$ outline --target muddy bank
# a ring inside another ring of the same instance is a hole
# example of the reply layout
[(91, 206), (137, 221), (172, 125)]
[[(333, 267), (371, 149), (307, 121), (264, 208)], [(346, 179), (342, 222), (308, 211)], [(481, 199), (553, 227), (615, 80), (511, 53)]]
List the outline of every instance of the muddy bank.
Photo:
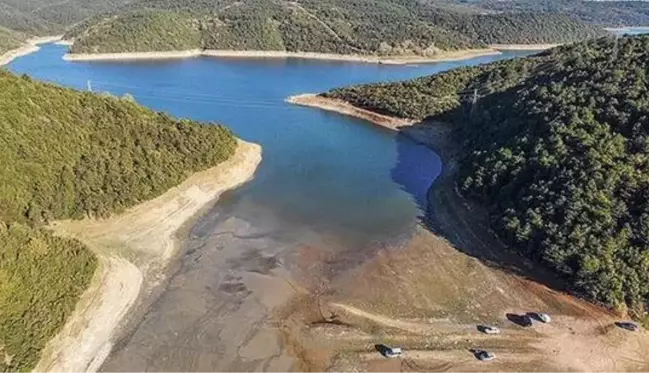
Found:
[(35, 38), (28, 39), (22, 46), (16, 49), (12, 50), (0, 55), (0, 67), (8, 64), (17, 58), (36, 52), (40, 49), (39, 44), (44, 44), (54, 42), (61, 40), (62, 35), (57, 36), (51, 36)]
[(99, 61), (122, 60), (157, 60), (191, 58), (203, 56), (210, 57), (237, 58), (292, 58), (369, 63), (387, 64), (394, 65), (429, 63), (464, 60), (482, 56), (501, 54), (497, 50), (489, 48), (481, 49), (457, 51), (446, 51), (430, 57), (412, 56), (379, 57), (375, 56), (351, 55), (344, 55), (323, 53), (301, 52), (269, 51), (246, 51), (224, 50), (201, 50), (197, 49), (182, 51), (150, 52), (116, 53), (78, 54), (65, 54), (63, 59), (69, 61)]
[(206, 208), (214, 204), (221, 194), (244, 183), (252, 177), (261, 160), (261, 147), (239, 140), (239, 146), (231, 159), (211, 169), (194, 174), (181, 184), (155, 199), (136, 206), (119, 215), (103, 220), (64, 221), (55, 223), (50, 227), (58, 234), (76, 238), (88, 245), (100, 258), (100, 266), (90, 287), (82, 296), (74, 314), (61, 331), (45, 348), (35, 371), (97, 371), (110, 352), (115, 341), (128, 319), (127, 315), (139, 301), (138, 297), (144, 297), (164, 280), (166, 267), (180, 245), (180, 241), (188, 223)]

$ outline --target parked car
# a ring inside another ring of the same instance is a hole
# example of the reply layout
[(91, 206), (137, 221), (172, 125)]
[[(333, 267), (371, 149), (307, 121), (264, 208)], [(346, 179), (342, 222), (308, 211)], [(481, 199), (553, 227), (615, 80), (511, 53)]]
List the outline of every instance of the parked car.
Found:
[(483, 325), (479, 325), (478, 328), (483, 333), (492, 335), (495, 334), (499, 334), (500, 332), (499, 328), (498, 328), (494, 326)]
[(637, 331), (639, 330), (639, 326), (635, 323), (631, 322), (616, 322), (615, 324), (619, 327), (626, 330), (633, 331)]
[(548, 314), (540, 312), (537, 312), (536, 315), (538, 319), (544, 323), (549, 323), (551, 322), (551, 318)]
[(521, 317), (520, 315), (519, 324), (522, 326), (527, 327), (532, 326), (533, 320), (532, 322), (532, 318), (528, 315), (522, 315)]
[(532, 319), (529, 314), (525, 314), (507, 313), (506, 318), (510, 321), (520, 326), (524, 327), (528, 327), (532, 326)]
[(489, 361), (495, 359), (495, 354), (491, 352), (483, 350), (478, 350), (474, 352), (475, 357), (479, 360), (482, 361)]
[(389, 358), (394, 358), (402, 356), (403, 353), (401, 348), (387, 348), (385, 351), (384, 355)]

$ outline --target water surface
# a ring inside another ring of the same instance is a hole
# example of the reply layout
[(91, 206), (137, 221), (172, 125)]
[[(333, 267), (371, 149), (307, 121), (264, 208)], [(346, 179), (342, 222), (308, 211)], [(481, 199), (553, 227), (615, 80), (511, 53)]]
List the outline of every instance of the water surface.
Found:
[[(15, 60), (8, 68), (18, 73), (27, 73), (37, 78), (77, 88), (122, 95), (129, 92), (138, 102), (157, 110), (164, 110), (177, 116), (227, 124), (240, 138), (262, 144), (264, 160), (254, 181), (241, 190), (235, 203), (243, 205), (249, 204), (264, 208), (286, 221), (299, 223), (329, 234), (341, 235), (341, 240), (355, 246), (397, 235), (414, 223), (419, 213), (413, 192), (421, 193), (440, 172), (439, 158), (430, 150), (405, 140), (396, 141), (394, 134), (379, 129), (360, 121), (321, 111), (289, 105), (283, 101), (288, 96), (299, 93), (324, 91), (333, 87), (362, 83), (406, 79), (463, 66), (483, 63), (527, 53), (507, 52), (503, 55), (481, 57), (466, 61), (410, 66), (397, 66), (288, 59), (218, 59), (208, 58), (147, 62), (66, 62), (60, 58), (67, 48), (57, 45), (46, 45), (37, 53)], [(393, 172), (394, 168), (405, 161), (399, 159), (400, 149), (418, 161), (406, 160), (412, 176), (401, 170)], [(406, 185), (402, 185), (400, 178), (408, 178)]]
[(65, 62), (61, 58), (65, 51), (64, 46), (46, 45), (38, 52), (16, 60), (8, 66), (16, 73), (27, 73), (39, 79), (77, 88), (120, 95), (130, 94), (141, 104), (182, 117), (227, 124), (239, 137), (263, 145), (263, 161), (254, 179), (244, 186), (226, 194), (215, 208), (200, 220), (192, 230), (169, 286), (107, 360), (103, 369), (132, 371), (153, 370), (216, 370), (289, 369), (290, 363), (274, 332), (270, 333), (264, 323), (270, 311), (281, 297), (273, 281), (290, 277), (312, 283), (317, 275), (328, 277), (357, 265), (378, 249), (404, 242), (421, 215), (427, 188), (439, 174), (442, 166), (439, 157), (429, 149), (394, 133), (348, 117), (285, 103), (285, 98), (294, 94), (324, 91), (334, 87), (362, 83), (407, 79), (455, 68), (528, 54), (533, 52), (510, 52), (463, 61), (411, 66), (398, 66), (289, 59), (223, 59), (203, 58), (152, 62)]

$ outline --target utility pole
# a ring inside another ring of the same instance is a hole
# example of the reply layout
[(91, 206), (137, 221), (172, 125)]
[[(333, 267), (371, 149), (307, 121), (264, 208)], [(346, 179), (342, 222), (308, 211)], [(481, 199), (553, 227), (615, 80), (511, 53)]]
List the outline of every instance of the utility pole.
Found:
[(87, 80), (87, 90), (90, 92), (92, 92), (92, 89), (91, 80)]

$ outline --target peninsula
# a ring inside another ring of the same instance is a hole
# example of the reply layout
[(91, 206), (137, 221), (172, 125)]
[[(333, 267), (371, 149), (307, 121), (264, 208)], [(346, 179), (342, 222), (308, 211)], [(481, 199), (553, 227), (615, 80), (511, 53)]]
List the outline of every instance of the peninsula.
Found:
[(290, 98), (292, 102), (350, 114), (390, 128), (405, 128), (417, 122), (418, 141), (436, 143), (425, 135), (426, 127), (435, 132), (435, 120), (449, 123), (452, 129), (451, 137), (462, 147), (458, 173), (454, 176), (458, 190), (465, 196), (486, 206), (491, 213), (492, 228), (509, 247), (552, 269), (567, 282), (574, 291), (586, 298), (619, 310), (631, 310), (631, 315), (643, 315), (649, 296), (649, 279), (641, 253), (648, 251), (643, 242), (629, 238), (645, 234), (641, 227), (646, 206), (643, 196), (649, 183), (645, 176), (645, 149), (636, 145), (646, 136), (640, 124), (649, 116), (641, 103), (649, 89), (635, 74), (635, 66), (644, 66), (647, 59), (649, 35), (619, 38), (617, 54), (611, 55), (614, 40), (605, 38), (552, 49), (535, 56), (462, 69), (402, 82), (373, 84), (336, 89), (316, 97), (308, 95)]
[(202, 124), (154, 112), (139, 105), (130, 99), (84, 93), (0, 71), (1, 102), (0, 140), (5, 145), (0, 153), (2, 187), (0, 199), (0, 252), (4, 260), (0, 261), (0, 304), (0, 343), (5, 359), (0, 359), (1, 370), (22, 371), (36, 368), (75, 371), (97, 368), (108, 353), (125, 316), (138, 303), (140, 295), (159, 281), (169, 259), (173, 256), (184, 225), (205, 208), (211, 205), (222, 192), (250, 179), (261, 159), (260, 147), (236, 139), (228, 128), (215, 124)]

